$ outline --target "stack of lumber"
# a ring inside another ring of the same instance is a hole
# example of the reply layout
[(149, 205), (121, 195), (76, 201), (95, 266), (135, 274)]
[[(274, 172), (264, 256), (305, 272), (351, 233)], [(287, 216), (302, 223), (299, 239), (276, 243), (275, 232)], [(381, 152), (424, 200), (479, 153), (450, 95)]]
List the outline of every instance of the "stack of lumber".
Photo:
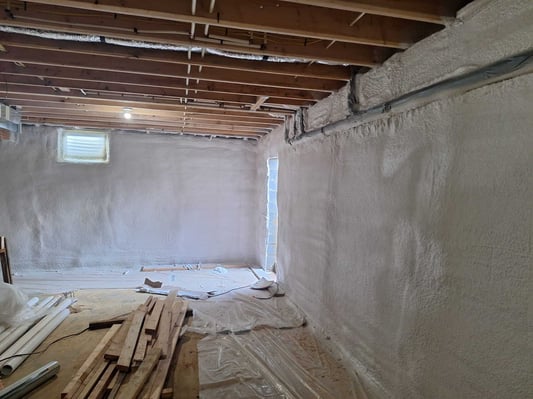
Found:
[(31, 319), (9, 328), (2, 328), (0, 335), (0, 374), (4, 376), (9, 376), (29, 356), (21, 354), (28, 354), (32, 352), (67, 318), (70, 313), (69, 306), (73, 304), (75, 300), (71, 298), (67, 298), (60, 296), (50, 296), (40, 300), (36, 298), (31, 299), (28, 303), (31, 308), (33, 315)]
[(99, 399), (103, 398), (130, 399), (138, 398), (145, 399), (155, 399), (172, 397), (172, 391), (164, 386), (187, 310), (188, 303), (176, 297), (176, 291), (172, 291), (166, 299), (157, 299), (151, 296), (119, 324), (112, 324), (120, 319), (110, 320), (111, 327), (60, 395), (62, 399)]

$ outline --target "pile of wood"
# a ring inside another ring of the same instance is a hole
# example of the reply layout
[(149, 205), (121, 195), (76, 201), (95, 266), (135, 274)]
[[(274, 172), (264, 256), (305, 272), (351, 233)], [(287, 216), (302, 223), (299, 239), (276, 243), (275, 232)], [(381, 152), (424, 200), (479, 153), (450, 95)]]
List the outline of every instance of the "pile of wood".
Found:
[(42, 299), (32, 298), (27, 304), (29, 308), (26, 315), (31, 316), (29, 320), (22, 322), (18, 325), (8, 328), (0, 326), (0, 359), (5, 359), (0, 361), (0, 374), (4, 376), (10, 376), (29, 355), (24, 355), (32, 352), (67, 318), (70, 313), (69, 306), (73, 304), (75, 300), (71, 298), (66, 298), (62, 296), (51, 296)]
[[(177, 292), (173, 291), (164, 300), (151, 296), (120, 324), (112, 324), (109, 330), (60, 395), (64, 399), (99, 399), (103, 398), (132, 399), (136, 398), (149, 399), (172, 398), (172, 389), (165, 389), (165, 383), (187, 310), (188, 302), (175, 297)], [(121, 322), (118, 318), (109, 322)]]

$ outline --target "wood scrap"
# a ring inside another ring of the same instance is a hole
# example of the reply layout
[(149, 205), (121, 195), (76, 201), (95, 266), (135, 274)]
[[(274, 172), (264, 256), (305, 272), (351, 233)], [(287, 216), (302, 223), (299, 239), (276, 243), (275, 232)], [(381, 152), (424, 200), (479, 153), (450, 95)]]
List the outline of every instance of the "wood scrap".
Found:
[[(145, 326), (148, 320), (147, 310), (154, 302), (154, 310), (156, 305), (153, 299), (148, 300), (131, 313), (121, 325), (115, 324), (111, 325), (110, 329), (61, 394), (63, 399), (111, 399), (142, 398), (159, 399), (163, 397), (171, 398), (174, 391), (171, 386), (165, 386), (165, 381), (169, 381), (168, 375), (188, 306), (187, 302), (172, 295), (161, 301), (163, 307), (161, 313), (162, 321), (157, 325), (154, 335), (146, 333)], [(108, 358), (109, 350), (114, 346), (118, 347), (122, 340), (118, 362)], [(163, 351), (167, 351), (167, 357), (163, 358)], [(133, 360), (138, 367), (131, 367)]]
[(138, 310), (133, 313), (133, 318), (129, 329), (117, 363), (117, 368), (121, 371), (128, 371), (130, 367), (138, 340), (142, 327), (145, 316), (145, 312), (142, 310)]
[(105, 372), (101, 377), (97, 384), (95, 386), (91, 393), (86, 399), (102, 399), (106, 393), (107, 388), (110, 382), (117, 374), (116, 363), (110, 362)]
[(164, 304), (164, 301), (160, 300), (157, 300), (154, 306), (150, 315), (148, 316), (147, 321), (145, 324), (145, 331), (153, 335), (155, 332), (159, 323)]
[(94, 365), (104, 353), (108, 344), (115, 335), (119, 329), (121, 325), (113, 325), (86, 360), (60, 395), (62, 399), (70, 399), (72, 396), (83, 382), (94, 366)]
[(153, 281), (148, 278), (145, 278), (144, 283), (144, 284), (150, 286), (148, 287), (157, 288), (161, 288), (162, 286), (162, 282), (160, 281)]
[(112, 326), (114, 324), (121, 324), (128, 318), (126, 317), (115, 317), (115, 318), (99, 320), (95, 321), (89, 323), (88, 329), (90, 330), (94, 330), (108, 328)]
[(136, 398), (142, 389), (147, 380), (159, 361), (161, 353), (161, 349), (158, 347), (152, 347), (141, 365), (131, 376), (130, 380), (122, 386), (117, 395), (117, 399), (127, 399)]
[(134, 362), (142, 362), (144, 359), (151, 336), (152, 335), (150, 335), (144, 332), (140, 332), (139, 338), (135, 351), (133, 358)]
[(105, 354), (105, 358), (109, 360), (118, 360), (122, 349), (123, 344), (126, 338), (133, 316), (132, 312), (127, 318), (120, 326), (118, 333), (114, 336)]

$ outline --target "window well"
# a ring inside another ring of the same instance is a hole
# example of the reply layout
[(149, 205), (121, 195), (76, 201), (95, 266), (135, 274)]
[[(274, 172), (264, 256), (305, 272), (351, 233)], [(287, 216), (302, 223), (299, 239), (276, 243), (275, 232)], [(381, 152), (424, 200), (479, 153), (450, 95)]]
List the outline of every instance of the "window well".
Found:
[(58, 162), (94, 164), (99, 163), (108, 163), (109, 159), (109, 141), (108, 134), (103, 132), (69, 131), (60, 131), (58, 137)]

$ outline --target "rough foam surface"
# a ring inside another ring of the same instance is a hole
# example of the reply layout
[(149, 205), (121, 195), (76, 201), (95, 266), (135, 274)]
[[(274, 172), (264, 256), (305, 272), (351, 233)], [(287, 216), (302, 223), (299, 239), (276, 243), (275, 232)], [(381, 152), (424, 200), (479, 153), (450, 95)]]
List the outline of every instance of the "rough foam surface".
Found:
[[(334, 341), (365, 383), (369, 398), (448, 399), (525, 398), (533, 391), (531, 376), (531, 283), (533, 207), (532, 118), (533, 75), (526, 75), (436, 101), (346, 129), (331, 135), (306, 139), (291, 146), (283, 142), (281, 133), (261, 141), (259, 158), (263, 176), (267, 156), (280, 156), (278, 279), (285, 283), (290, 298), (305, 312), (308, 319)], [(486, 65), (531, 48), (533, 41), (533, 3), (529, 1), (476, 1), (460, 13), (461, 21), (394, 57), (383, 66), (361, 76), (356, 86), (363, 109), (439, 80)], [(336, 120), (334, 107), (327, 99), (308, 111), (324, 122)], [(258, 255), (264, 248), (258, 236)]]
[(444, 79), (476, 69), (530, 49), (533, 42), (533, 2), (529, 0), (483, 0), (473, 2), (458, 14), (458, 20), (451, 26), (419, 42), (404, 52), (394, 55), (380, 67), (358, 76), (356, 87), (358, 101), (363, 109), (391, 100), (401, 95)]
[(21, 134), (18, 143), (0, 143), (0, 232), (9, 239), (12, 268), (14, 272), (33, 269), (45, 270), (80, 267), (132, 268), (157, 264), (201, 262), (253, 262), (255, 257), (256, 206), (255, 169), (257, 145), (250, 142), (138, 134), (114, 132), (110, 134), (111, 144), (110, 163), (106, 165), (85, 165), (56, 163), (56, 130), (51, 128), (28, 128)]
[(525, 398), (533, 389), (527, 316), (531, 295), (533, 180), (531, 153), (533, 146), (531, 103), (533, 99), (533, 76), (529, 75), (483, 88), (325, 138), (311, 139), (280, 150), (279, 227), (278, 275), (286, 284), (290, 298), (303, 309), (307, 316), (337, 343), (365, 382), (370, 398), (448, 399)]

